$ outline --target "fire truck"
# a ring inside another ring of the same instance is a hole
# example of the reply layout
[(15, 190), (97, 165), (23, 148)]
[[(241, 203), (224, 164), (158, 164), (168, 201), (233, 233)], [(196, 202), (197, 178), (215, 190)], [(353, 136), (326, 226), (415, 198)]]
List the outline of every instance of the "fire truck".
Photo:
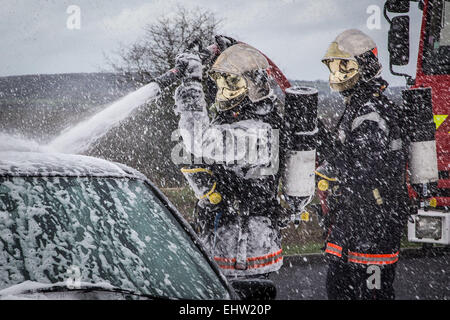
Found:
[[(448, 116), (450, 108), (450, 0), (387, 0), (384, 7), (384, 15), (390, 25), (388, 40), (390, 66), (391, 74), (405, 77), (408, 89), (403, 91), (403, 101), (404, 121), (410, 143), (409, 148), (410, 156), (408, 164), (409, 179), (408, 184), (410, 198), (414, 204), (408, 224), (408, 240), (412, 242), (420, 242), (426, 244), (450, 244), (450, 179), (449, 175), (450, 167), (450, 120)], [(409, 24), (409, 14), (411, 5), (417, 5), (422, 12), (422, 21), (418, 51), (417, 68), (415, 78), (407, 74), (398, 72), (398, 66), (404, 66), (409, 64), (410, 39)]]

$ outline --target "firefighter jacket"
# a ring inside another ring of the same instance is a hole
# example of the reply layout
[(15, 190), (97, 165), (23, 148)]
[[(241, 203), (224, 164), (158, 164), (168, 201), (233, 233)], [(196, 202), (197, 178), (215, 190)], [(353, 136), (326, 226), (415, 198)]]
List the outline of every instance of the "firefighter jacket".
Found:
[(337, 137), (335, 144), (325, 143), (320, 147), (329, 149), (320, 153), (326, 158), (335, 172), (338, 180), (339, 190), (334, 197), (330, 198), (330, 217), (331, 225), (328, 233), (325, 251), (330, 259), (338, 259), (359, 264), (393, 264), (398, 260), (400, 241), (407, 217), (407, 191), (405, 182), (406, 164), (404, 145), (402, 135), (400, 113), (399, 108), (382, 93), (388, 84), (379, 77), (367, 82), (358, 84), (346, 99), (345, 111), (339, 122), (335, 133)]
[[(281, 168), (280, 164), (284, 156), (283, 148), (282, 109), (284, 102), (284, 93), (275, 84), (271, 96), (254, 104), (246, 97), (239, 105), (228, 111), (213, 113), (207, 109), (202, 86), (198, 83), (184, 83), (177, 90), (175, 97), (178, 112), (180, 116), (179, 128), (185, 150), (190, 154), (192, 162), (181, 169), (198, 198), (196, 231), (225, 275), (230, 276), (244, 276), (262, 274), (278, 270), (282, 265), (282, 255), (280, 231), (276, 224), (281, 211), (277, 196)], [(187, 91), (191, 94), (181, 94)]]

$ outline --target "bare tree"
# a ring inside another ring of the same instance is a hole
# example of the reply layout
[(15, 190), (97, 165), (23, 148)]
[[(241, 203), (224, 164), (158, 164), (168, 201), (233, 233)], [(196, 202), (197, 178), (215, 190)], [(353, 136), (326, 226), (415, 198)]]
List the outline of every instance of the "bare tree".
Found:
[(179, 6), (174, 15), (162, 17), (155, 22), (144, 26), (145, 35), (131, 46), (122, 46), (116, 53), (118, 60), (114, 61), (112, 58), (107, 56), (107, 61), (114, 71), (130, 76), (137, 82), (145, 82), (157, 76), (174, 67), (176, 55), (186, 51), (189, 44), (198, 41), (204, 46), (211, 44), (213, 37), (217, 32), (221, 22), (212, 12), (200, 9), (192, 10)]

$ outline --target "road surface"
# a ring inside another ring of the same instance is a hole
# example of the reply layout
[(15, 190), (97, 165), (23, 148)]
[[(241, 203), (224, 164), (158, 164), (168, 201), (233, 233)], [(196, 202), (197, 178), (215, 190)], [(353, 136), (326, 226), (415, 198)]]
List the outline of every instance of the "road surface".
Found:
[[(425, 253), (421, 250), (412, 250), (402, 252), (397, 267), (396, 278), (394, 285), (396, 292), (396, 299), (403, 300), (435, 300), (450, 299), (450, 253), (448, 249), (432, 253)], [(325, 281), (327, 268), (322, 255), (318, 255), (300, 256), (285, 257), (284, 262), (284, 266), (277, 273), (273, 273), (270, 278), (275, 282), (278, 291), (277, 299), (284, 300), (320, 300), (327, 299), (325, 285)]]

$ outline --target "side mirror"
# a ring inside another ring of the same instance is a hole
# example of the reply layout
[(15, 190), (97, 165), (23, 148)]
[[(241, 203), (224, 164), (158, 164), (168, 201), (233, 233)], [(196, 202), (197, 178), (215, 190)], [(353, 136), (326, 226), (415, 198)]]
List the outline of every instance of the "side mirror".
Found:
[(409, 62), (409, 16), (397, 16), (392, 19), (388, 36), (388, 48), (390, 59), (392, 65), (403, 66), (408, 64)]
[(408, 0), (387, 0), (386, 5), (387, 12), (388, 11), (392, 13), (408, 13), (410, 8), (410, 1)]
[(231, 280), (230, 283), (237, 293), (242, 300), (274, 300), (276, 296), (276, 288), (272, 281), (263, 279), (243, 279), (239, 280)]

